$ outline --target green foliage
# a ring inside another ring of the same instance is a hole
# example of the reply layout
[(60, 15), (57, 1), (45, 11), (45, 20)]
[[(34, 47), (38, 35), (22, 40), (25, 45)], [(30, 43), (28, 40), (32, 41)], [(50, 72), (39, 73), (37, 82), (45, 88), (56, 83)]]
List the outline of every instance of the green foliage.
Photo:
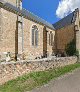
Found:
[(71, 56), (75, 55), (76, 51), (76, 43), (74, 39), (68, 44), (67, 45), (65, 50), (67, 55)]
[(33, 89), (34, 88), (42, 85), (49, 82), (50, 80), (60, 76), (61, 75), (62, 75), (71, 71), (75, 69), (80, 67), (80, 63), (75, 63), (77, 64), (69, 65), (67, 66), (54, 69), (47, 70), (45, 71), (33, 72), (29, 74), (26, 74), (21, 77), (16, 78), (18, 79), (12, 80), (10, 81), (1, 86), (0, 87), (0, 92), (25, 92)]

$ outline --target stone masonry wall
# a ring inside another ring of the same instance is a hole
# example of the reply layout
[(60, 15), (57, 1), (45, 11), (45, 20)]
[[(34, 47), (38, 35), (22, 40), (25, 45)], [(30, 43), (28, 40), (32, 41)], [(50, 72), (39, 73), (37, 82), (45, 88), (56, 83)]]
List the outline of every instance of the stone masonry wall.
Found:
[(1, 34), (0, 47), (0, 52), (8, 52), (15, 53), (15, 41), (16, 29), (16, 25), (17, 15), (6, 10), (2, 8), (1, 9), (1, 20), (2, 18), (1, 25), (2, 30)]
[[(53, 49), (54, 45), (54, 41), (55, 31), (51, 30), (52, 29), (47, 28), (47, 32), (48, 30), (47, 35), (47, 52), (49, 56), (55, 51)], [(53, 35), (53, 45), (51, 45), (53, 46), (49, 45), (49, 35), (51, 31)], [(54, 47), (54, 49), (55, 49), (55, 48)]]
[[(25, 58), (28, 59), (36, 59), (34, 58), (39, 57), (43, 56), (43, 48), (44, 50), (43, 45), (43, 39), (45, 39), (45, 37), (43, 37), (43, 34), (44, 26), (39, 24), (27, 19), (23, 18), (23, 33), (24, 31), (23, 35), (24, 33), (23, 40), (24, 38), (23, 42), (24, 40), (24, 47), (23, 45), (24, 49)], [(35, 25), (36, 25), (38, 29), (38, 46), (32, 46), (32, 40), (31, 42), (32, 36), (32, 26)], [(53, 51), (52, 50), (52, 46), (49, 46), (49, 36), (47, 33), (47, 44), (46, 44), (44, 44), (45, 48), (46, 46), (47, 45), (47, 50), (49, 54), (50, 55), (51, 55)], [(54, 39), (55, 31), (48, 28), (47, 29), (48, 33), (51, 32), (53, 33), (53, 41), (54, 43)]]
[[(44, 26), (41, 25), (30, 20), (23, 18), (23, 30), (24, 34), (23, 32), (24, 36), (23, 38), (24, 40), (24, 50), (25, 58), (28, 59), (33, 59), (37, 57), (41, 57), (39, 56), (43, 55), (43, 30)], [(32, 46), (32, 40), (31, 42), (32, 36), (32, 26), (35, 25), (36, 25), (38, 29), (38, 46)]]
[(56, 31), (56, 45), (57, 43), (56, 49), (61, 52), (64, 52), (65, 50), (66, 45), (72, 41), (75, 37), (74, 24), (70, 25), (69, 25)]
[(78, 28), (77, 27), (76, 34), (76, 48), (79, 52), (79, 56), (80, 54), (80, 11), (78, 12), (77, 13), (77, 17), (75, 22), (75, 26), (76, 24)]
[[(24, 18), (23, 17), (23, 47), (24, 51), (23, 51), (25, 59), (34, 59), (34, 58), (43, 56), (43, 38), (44, 40), (43, 35), (43, 31), (44, 25), (39, 24), (28, 19)], [(1, 17), (0, 17), (2, 21), (1, 22), (2, 33), (0, 33), (1, 34), (0, 37), (1, 35), (0, 45), (1, 43), (0, 48), (0, 57), (2, 57), (3, 52), (4, 54), (8, 52), (12, 53), (13, 54), (14, 54), (14, 56), (12, 55), (10, 56), (14, 57), (15, 56), (15, 53), (17, 53), (17, 48), (20, 48), (19, 50), (19, 52), (21, 48), (21, 52), (22, 50), (22, 46), (21, 46), (22, 44), (21, 44), (17, 46), (17, 21), (16, 23), (17, 19), (17, 15), (13, 13), (2, 8), (0, 8), (1, 14), (0, 13)], [(38, 35), (38, 46), (32, 46), (31, 43), (31, 35), (32, 35), (31, 33), (32, 29), (32, 25), (36, 25), (38, 28), (38, 32), (39, 30)], [(52, 46), (47, 46), (49, 47), (48, 52), (51, 53), (52, 53)], [(53, 31), (53, 33), (55, 33), (54, 30), (52, 30), (48, 28), (49, 31)]]
[(54, 57), (49, 57), (51, 58), (40, 59), (42, 60), (29, 61), (25, 61), (11, 62), (5, 62), (7, 63), (4, 62), (0, 63), (0, 85), (3, 84), (8, 81), (16, 78), (17, 77), (27, 73), (29, 73), (33, 71), (44, 71), (45, 70), (54, 68), (63, 66), (73, 64), (77, 62), (77, 57), (62, 57), (58, 58)]

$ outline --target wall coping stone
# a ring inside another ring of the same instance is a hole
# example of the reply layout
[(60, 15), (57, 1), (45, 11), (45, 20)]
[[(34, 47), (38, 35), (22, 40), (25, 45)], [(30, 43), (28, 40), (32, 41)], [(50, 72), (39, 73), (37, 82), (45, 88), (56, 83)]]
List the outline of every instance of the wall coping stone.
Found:
[(4, 65), (13, 64), (24, 63), (28, 63), (41, 62), (47, 62), (51, 61), (55, 62), (56, 59), (56, 62), (61, 59), (63, 62), (64, 59), (77, 58), (76, 56), (66, 57), (55, 57), (53, 56), (51, 57), (41, 59), (29, 60), (23, 60), (17, 61), (5, 62), (0, 62), (0, 65)]

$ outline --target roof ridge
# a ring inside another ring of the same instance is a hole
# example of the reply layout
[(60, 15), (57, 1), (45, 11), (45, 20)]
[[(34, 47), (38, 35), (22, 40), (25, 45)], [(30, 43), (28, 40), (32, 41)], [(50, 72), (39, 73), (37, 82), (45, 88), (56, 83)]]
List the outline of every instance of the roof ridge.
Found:
[(76, 15), (79, 9), (77, 9), (79, 8), (75, 9), (75, 11), (71, 12), (71, 13), (60, 20), (53, 24), (54, 28), (57, 30), (64, 27), (69, 25), (75, 22), (76, 18)]
[(74, 10), (73, 12), (72, 12), (63, 18), (58, 21), (54, 23), (53, 24), (53, 25), (59, 22), (60, 21), (64, 20), (66, 18), (71, 14), (75, 12)]
[(80, 11), (79, 8), (77, 8), (72, 12), (71, 12), (66, 16), (58, 21), (54, 23), (52, 24), (54, 24), (64, 19), (69, 16), (69, 15), (78, 11)]

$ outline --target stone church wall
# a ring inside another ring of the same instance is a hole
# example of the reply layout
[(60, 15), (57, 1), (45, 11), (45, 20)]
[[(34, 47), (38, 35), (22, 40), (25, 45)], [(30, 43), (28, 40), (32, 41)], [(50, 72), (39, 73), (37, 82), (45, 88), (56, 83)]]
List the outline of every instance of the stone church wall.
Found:
[(15, 47), (16, 49), (15, 45), (16, 39), (15, 41), (16, 29), (16, 25), (17, 15), (2, 8), (0, 10), (1, 10), (1, 14), (0, 12), (1, 18), (0, 16), (1, 20), (1, 30), (0, 37), (1, 35), (0, 42), (0, 52), (4, 52), (2, 53), (8, 52), (15, 53)]
[[(46, 37), (43, 38), (43, 35), (44, 26), (34, 22), (30, 20), (24, 18), (23, 21), (23, 26), (24, 38), (23, 36), (24, 40), (24, 53), (28, 56), (25, 58), (30, 58), (33, 57), (31, 58), (39, 57), (43, 56), (43, 44), (43, 39), (45, 39)], [(32, 46), (31, 41), (32, 37), (31, 39), (32, 33), (31, 35), (32, 30), (32, 26), (35, 25), (36, 25), (38, 29), (38, 46)], [(47, 44), (44, 44), (45, 45), (47, 45), (47, 50), (49, 54), (50, 55), (51, 55), (53, 51), (52, 50), (52, 46), (49, 46), (49, 36), (47, 36), (47, 40)], [(48, 32), (53, 32), (53, 37), (55, 35), (55, 31), (48, 28), (47, 29)], [(54, 42), (54, 37), (53, 40)], [(47, 35), (48, 35), (48, 34), (47, 33)]]
[(65, 52), (65, 48), (68, 43), (70, 43), (74, 38), (75, 40), (75, 34), (76, 36), (74, 29), (74, 24), (70, 25), (69, 25), (60, 29), (56, 30), (56, 39), (55, 39), (57, 47), (56, 45), (56, 47), (57, 51), (61, 52)]
[[(54, 43), (55, 31), (48, 28), (47, 29), (48, 33), (47, 31), (47, 52), (49, 56), (53, 53), (54, 53), (55, 48), (54, 47), (55, 44)], [(49, 45), (49, 35), (51, 31), (53, 35), (53, 44), (51, 45)]]
[[(41, 57), (39, 56), (43, 55), (43, 28), (45, 27), (32, 21), (24, 18), (23, 21), (23, 26), (24, 38), (23, 36), (24, 42), (24, 53), (26, 54), (26, 58), (30, 58)], [(38, 46), (32, 46), (32, 40), (31, 42), (32, 36), (32, 26), (35, 25), (36, 25), (38, 29)]]
[[(19, 53), (20, 49), (19, 51), (16, 49), (21, 48), (22, 48), (22, 42), (19, 46), (18, 41), (20, 39), (16, 38), (19, 37), (18, 31), (20, 31), (19, 29), (17, 32), (17, 15), (13, 13), (2, 8), (0, 8), (1, 12), (0, 15), (1, 15), (0, 19), (1, 17), (1, 26), (2, 30), (1, 28), (2, 32), (0, 34), (1, 34), (0, 37), (1, 35), (0, 45), (1, 43), (0, 48), (0, 53), (5, 54), (6, 56), (7, 52), (11, 52), (10, 53), (13, 58), (16, 52), (17, 54), (17, 50)], [(39, 24), (35, 22), (34, 22), (31, 20), (24, 18), (23, 19), (23, 30), (22, 28), (23, 34), (23, 54), (26, 60), (27, 59), (34, 59), (34, 58), (43, 56), (43, 38), (44, 40), (43, 36), (43, 33), (44, 25)], [(31, 29), (33, 25), (36, 25), (38, 29), (38, 46), (32, 46), (31, 43), (31, 34), (32, 36), (31, 31)], [(49, 46), (47, 43), (47, 48), (49, 49), (47, 49), (49, 54), (51, 55), (53, 51), (52, 50), (52, 46)], [(52, 30), (48, 28), (47, 28), (49, 32), (51, 31), (53, 32), (53, 36), (55, 32), (53, 31), (55, 30)], [(0, 57), (2, 57), (1, 54)], [(49, 37), (48, 38), (49, 40)]]

